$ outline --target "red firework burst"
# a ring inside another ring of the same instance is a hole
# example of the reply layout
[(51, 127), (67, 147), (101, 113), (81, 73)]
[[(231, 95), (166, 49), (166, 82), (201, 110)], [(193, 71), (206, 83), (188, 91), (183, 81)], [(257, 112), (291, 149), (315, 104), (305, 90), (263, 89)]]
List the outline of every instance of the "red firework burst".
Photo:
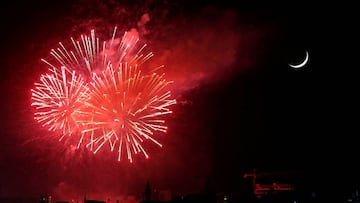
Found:
[(96, 154), (103, 146), (108, 145), (112, 151), (117, 148), (119, 162), (125, 152), (129, 161), (133, 163), (133, 154), (142, 153), (147, 159), (149, 156), (142, 143), (148, 140), (160, 146), (162, 146), (154, 137), (156, 131), (166, 132), (164, 115), (171, 113), (170, 106), (176, 103), (167, 87), (170, 82), (165, 80), (164, 75), (160, 75), (155, 72), (164, 66), (155, 67), (149, 71), (142, 71), (144, 63), (152, 57), (153, 53), (142, 54), (146, 44), (137, 48), (138, 38), (131, 33), (125, 33), (121, 39), (116, 39), (116, 26), (111, 40), (102, 42), (102, 48), (100, 49), (99, 38), (95, 37), (95, 32), (91, 30), (91, 36), (81, 35), (81, 41), (76, 41), (71, 37), (73, 49), (69, 50), (61, 43), (59, 48), (51, 50), (50, 54), (54, 62), (42, 59), (42, 61), (51, 67), (51, 73), (41, 76), (40, 83), (35, 83), (35, 87), (32, 91), (32, 106), (36, 106), (35, 119), (52, 131), (61, 132), (60, 140), (66, 135), (79, 137), (77, 147), (85, 146)]
[(35, 83), (35, 88), (31, 90), (33, 103), (32, 104), (36, 109), (34, 117), (38, 122), (43, 124), (44, 127), (48, 127), (48, 130), (53, 131), (61, 131), (62, 135), (60, 139), (61, 140), (65, 134), (71, 135), (76, 130), (77, 126), (74, 117), (75, 110), (81, 106), (88, 99), (88, 89), (87, 85), (81, 77), (76, 75), (75, 71), (70, 72), (66, 67), (62, 66), (60, 70), (52, 69), (50, 74), (41, 75), (40, 83)]

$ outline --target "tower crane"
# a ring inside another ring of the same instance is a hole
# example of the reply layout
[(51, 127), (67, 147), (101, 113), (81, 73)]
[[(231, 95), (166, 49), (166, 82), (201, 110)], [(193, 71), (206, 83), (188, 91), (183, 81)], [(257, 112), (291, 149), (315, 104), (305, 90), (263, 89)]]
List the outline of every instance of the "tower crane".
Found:
[(272, 176), (283, 175), (293, 173), (291, 172), (286, 171), (268, 172), (258, 172), (255, 168), (252, 173), (245, 173), (242, 178), (246, 178), (251, 177), (252, 179), (252, 183), (253, 191), (256, 197), (261, 197), (262, 195), (270, 193), (272, 191), (290, 191), (294, 190), (294, 186), (291, 184), (279, 184), (275, 182), (271, 184), (261, 184), (257, 183), (257, 178), (259, 177), (268, 176)]

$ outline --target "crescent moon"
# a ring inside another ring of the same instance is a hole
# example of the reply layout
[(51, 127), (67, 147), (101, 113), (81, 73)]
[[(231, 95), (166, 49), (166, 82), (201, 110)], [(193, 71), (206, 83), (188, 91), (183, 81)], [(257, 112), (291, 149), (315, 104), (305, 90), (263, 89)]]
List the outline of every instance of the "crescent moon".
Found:
[(302, 63), (295, 65), (291, 64), (287, 64), (291, 67), (294, 68), (300, 68), (306, 65), (309, 59), (309, 55), (307, 51), (306, 50), (306, 55), (304, 60)]

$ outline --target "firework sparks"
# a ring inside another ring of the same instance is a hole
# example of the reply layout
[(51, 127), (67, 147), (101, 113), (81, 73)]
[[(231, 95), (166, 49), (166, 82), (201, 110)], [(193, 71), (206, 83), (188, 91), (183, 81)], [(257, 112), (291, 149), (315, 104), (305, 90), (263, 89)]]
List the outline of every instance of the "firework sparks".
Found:
[[(141, 46), (139, 44), (139, 39), (136, 33), (132, 32), (125, 32), (121, 39), (115, 38), (117, 29), (115, 26), (111, 40), (100, 43), (99, 38), (95, 36), (95, 31), (91, 29), (91, 36), (83, 35), (82, 34), (79, 40), (75, 40), (71, 36), (71, 43), (72, 49), (67, 49), (62, 42), (59, 42), (59, 48), (50, 50), (50, 54), (54, 62), (52, 63), (44, 59), (41, 60), (54, 69), (59, 66), (63, 66), (75, 71), (84, 73), (84, 75), (91, 76), (93, 72), (105, 70), (108, 65), (110, 64), (117, 66), (121, 63), (126, 63), (133, 66), (140, 66), (155, 55), (151, 52), (144, 54), (141, 52), (147, 47), (147, 43)], [(154, 68), (149, 71), (156, 71), (165, 66), (163, 65)]]
[[(163, 79), (163, 75), (159, 75), (155, 73), (148, 75), (143, 75), (135, 68), (125, 65), (121, 65), (116, 71), (110, 66), (100, 75), (94, 74), (91, 84), (91, 93), (89, 99), (84, 103), (85, 108), (78, 111), (81, 116), (77, 121), (86, 127), (81, 133), (90, 134), (91, 140), (87, 145), (90, 149), (94, 149), (95, 154), (107, 141), (112, 151), (117, 146), (118, 152), (118, 160), (121, 160), (122, 151), (125, 151), (128, 159), (132, 162), (132, 154), (143, 153), (147, 159), (148, 157), (147, 153), (141, 144), (145, 139), (150, 140), (161, 147), (162, 145), (156, 140), (152, 136), (155, 131), (166, 132), (167, 127), (163, 125), (165, 121), (161, 117), (172, 112), (168, 107), (176, 103), (174, 99), (170, 99), (171, 96), (169, 91), (164, 91), (165, 87), (170, 83)], [(101, 132), (99, 136), (95, 137), (96, 132)]]
[(76, 128), (76, 123), (74, 119), (74, 111), (87, 100), (89, 90), (87, 85), (81, 77), (76, 75), (75, 71), (70, 72), (65, 67), (61, 67), (61, 72), (55, 68), (50, 71), (52, 72), (41, 76), (40, 83), (35, 83), (35, 88), (31, 90), (33, 103), (32, 104), (36, 109), (34, 117), (39, 123), (42, 123), (44, 127), (48, 127), (48, 131), (61, 131), (62, 135), (61, 140), (65, 134), (71, 135)]
[(115, 27), (111, 40), (103, 42), (100, 50), (100, 42), (92, 29), (91, 36), (81, 35), (81, 41), (76, 41), (71, 37), (73, 49), (69, 50), (60, 42), (60, 47), (55, 50), (51, 50), (50, 54), (55, 61), (51, 62), (42, 58), (42, 61), (51, 67), (51, 74), (42, 75), (39, 83), (35, 83), (35, 88), (32, 92), (32, 106), (37, 107), (34, 118), (45, 126), (51, 131), (61, 131), (61, 139), (66, 135), (79, 136), (77, 147), (85, 146), (95, 154), (104, 146), (108, 145), (111, 151), (117, 150), (119, 162), (123, 154), (126, 154), (128, 161), (133, 162), (134, 154), (143, 154), (146, 158), (150, 157), (142, 144), (146, 139), (161, 147), (162, 145), (154, 138), (155, 132), (166, 132), (167, 128), (164, 124), (164, 115), (171, 113), (170, 106), (177, 102), (171, 98), (171, 93), (166, 88), (170, 82), (164, 78), (164, 74), (160, 75), (155, 72), (164, 65), (153, 68), (148, 71), (142, 71), (142, 65), (153, 56), (153, 53), (143, 54), (146, 44), (142, 46), (137, 45), (139, 40), (134, 34), (126, 32), (121, 39), (115, 39), (117, 27)]

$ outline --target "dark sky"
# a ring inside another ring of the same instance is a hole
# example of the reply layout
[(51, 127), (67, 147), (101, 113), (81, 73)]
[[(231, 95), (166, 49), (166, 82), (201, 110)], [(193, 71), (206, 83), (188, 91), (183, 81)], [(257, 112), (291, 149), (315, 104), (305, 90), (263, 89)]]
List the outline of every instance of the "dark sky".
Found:
[[(341, 184), (344, 191), (350, 189), (359, 181), (357, 162), (357, 130), (356, 96), (358, 92), (354, 60), (352, 28), (355, 17), (349, 5), (315, 5), (305, 1), (289, 3), (282, 5), (266, 5), (244, 2), (237, 5), (228, 1), (197, 1), (190, 3), (176, 3), (169, 1), (110, 1), (106, 3), (94, 0), (86, 4), (82, 1), (68, 2), (1, 2), (1, 58), (1, 111), (0, 196), (35, 196), (45, 192), (63, 195), (68, 191), (82, 195), (87, 192), (95, 194), (105, 190), (110, 194), (121, 192), (140, 193), (147, 179), (160, 189), (169, 188), (177, 192), (198, 192), (207, 189), (219, 191), (239, 191), (247, 183), (242, 178), (242, 174), (256, 168), (263, 171), (295, 171), (304, 184), (328, 189), (337, 184)], [(155, 150), (153, 158), (131, 166), (111, 160), (87, 157), (78, 158), (79, 154), (66, 154), (66, 148), (56, 147), (61, 144), (45, 139), (35, 140), (46, 134), (32, 118), (30, 103), (30, 88), (46, 68), (40, 61), (58, 41), (68, 40), (69, 36), (77, 35), (92, 28), (111, 30), (114, 24), (122, 26), (124, 30), (141, 27), (136, 24), (144, 13), (149, 13), (151, 19), (146, 28), (150, 34), (142, 33), (160, 60), (169, 67), (169, 76), (178, 83), (174, 91), (179, 102), (169, 120), (169, 137), (164, 138), (165, 151)], [(287, 65), (302, 60), (306, 50), (310, 53), (310, 61), (305, 67), (296, 70)]]

